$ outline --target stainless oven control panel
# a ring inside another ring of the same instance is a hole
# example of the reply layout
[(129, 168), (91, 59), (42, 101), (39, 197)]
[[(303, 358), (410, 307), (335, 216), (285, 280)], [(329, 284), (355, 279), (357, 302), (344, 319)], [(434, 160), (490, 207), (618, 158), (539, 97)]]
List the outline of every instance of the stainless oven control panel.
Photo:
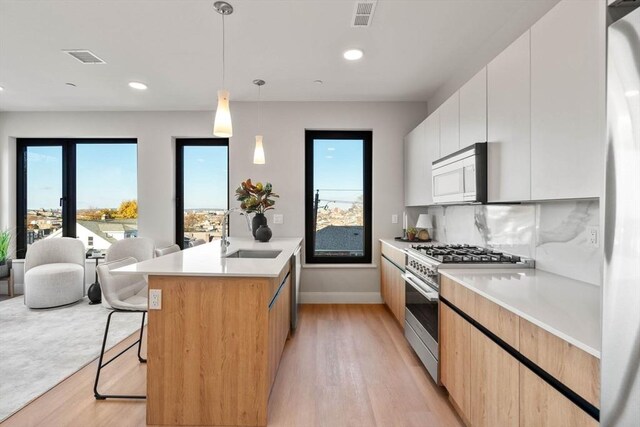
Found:
[(436, 290), (439, 290), (439, 284), (437, 268), (412, 256), (413, 255), (408, 254), (407, 258), (406, 267), (409, 271), (427, 283)]

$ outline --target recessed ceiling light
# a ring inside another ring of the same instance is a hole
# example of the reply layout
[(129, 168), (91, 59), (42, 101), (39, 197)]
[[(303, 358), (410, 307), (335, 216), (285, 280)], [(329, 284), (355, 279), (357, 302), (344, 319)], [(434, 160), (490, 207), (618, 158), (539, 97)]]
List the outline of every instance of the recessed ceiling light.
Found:
[(638, 96), (640, 93), (640, 91), (638, 90), (630, 90), (624, 93), (626, 97), (631, 97)]
[(361, 59), (363, 56), (363, 51), (359, 49), (352, 49), (348, 50), (343, 53), (343, 57), (348, 60), (353, 61)]
[(147, 89), (147, 85), (143, 83), (139, 82), (129, 82), (128, 86), (129, 85), (132, 88), (139, 90), (145, 90)]

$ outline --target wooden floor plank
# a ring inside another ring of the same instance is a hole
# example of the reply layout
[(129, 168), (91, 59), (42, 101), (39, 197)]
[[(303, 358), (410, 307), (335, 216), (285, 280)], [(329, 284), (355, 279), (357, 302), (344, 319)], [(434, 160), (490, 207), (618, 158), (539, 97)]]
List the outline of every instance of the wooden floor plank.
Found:
[[(446, 393), (435, 384), (404, 339), (402, 329), (383, 305), (302, 305), (298, 330), (287, 343), (273, 389), (269, 405), (269, 427), (368, 427), (373, 426), (414, 427), (463, 426), (447, 399)], [(132, 427), (145, 426), (146, 403), (142, 401), (95, 401), (92, 388), (97, 362), (93, 362), (3, 422), (0, 426), (97, 427)], [(135, 351), (131, 350), (104, 370), (101, 392), (145, 393), (146, 367), (138, 363)], [(136, 339), (135, 333), (109, 352), (114, 354)]]

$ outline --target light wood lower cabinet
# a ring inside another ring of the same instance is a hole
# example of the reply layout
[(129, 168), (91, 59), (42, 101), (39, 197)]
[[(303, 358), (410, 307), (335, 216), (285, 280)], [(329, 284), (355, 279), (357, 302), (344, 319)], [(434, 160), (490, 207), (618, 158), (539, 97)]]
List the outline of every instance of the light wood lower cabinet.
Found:
[(463, 418), (469, 419), (471, 394), (470, 380), (471, 356), (471, 343), (470, 339), (471, 325), (459, 315), (446, 305), (440, 303), (440, 314), (441, 332), (439, 341), (440, 349), (440, 378), (442, 383), (447, 389), (451, 398), (462, 413)]
[[(452, 280), (441, 276), (440, 297), (456, 307), (457, 311), (441, 301), (440, 306), (440, 378), (456, 408), (467, 425), (475, 427), (503, 427), (598, 426), (597, 422), (586, 412), (527, 367), (526, 358), (595, 406), (599, 407), (599, 360)], [(494, 335), (509, 345), (503, 348), (487, 335)], [(472, 318), (471, 323), (464, 318)]]
[(268, 350), (269, 378), (270, 387), (273, 387), (274, 380), (278, 369), (285, 343), (289, 335), (290, 327), (290, 317), (291, 311), (290, 307), (291, 299), (291, 276), (289, 276), (279, 289), (274, 301), (269, 311), (269, 346)]
[(473, 359), (470, 365), (470, 414), (468, 418), (472, 426), (483, 427), (507, 427), (519, 425), (519, 373), (520, 363), (508, 353), (477, 329), (471, 327), (470, 338), (470, 354)]
[(394, 264), (384, 257), (381, 257), (381, 293), (383, 300), (402, 327), (404, 326), (405, 294), (404, 280), (402, 276), (403, 271), (401, 270)]
[(598, 422), (592, 418), (569, 400), (526, 367), (521, 364), (520, 369), (520, 427), (543, 427), (552, 426), (575, 427), (598, 427)]

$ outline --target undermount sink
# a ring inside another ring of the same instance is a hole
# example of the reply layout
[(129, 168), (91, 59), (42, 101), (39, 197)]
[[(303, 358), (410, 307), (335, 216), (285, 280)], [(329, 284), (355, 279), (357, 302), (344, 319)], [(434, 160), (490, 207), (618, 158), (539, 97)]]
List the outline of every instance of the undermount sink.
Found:
[(247, 250), (241, 249), (234, 252), (227, 254), (224, 258), (252, 258), (273, 259), (279, 256), (281, 252), (280, 250)]

